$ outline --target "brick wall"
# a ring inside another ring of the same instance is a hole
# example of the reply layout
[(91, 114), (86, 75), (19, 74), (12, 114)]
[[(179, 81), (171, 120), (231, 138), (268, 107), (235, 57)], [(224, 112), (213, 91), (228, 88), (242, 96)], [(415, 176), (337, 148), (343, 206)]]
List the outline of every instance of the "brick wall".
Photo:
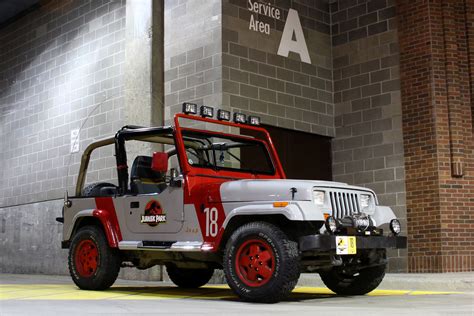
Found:
[[(335, 117), (336, 136), (333, 142), (333, 170), (334, 180), (370, 187), (375, 191), (381, 204), (390, 206), (401, 221), (404, 235), (406, 234), (405, 175), (401, 116), (398, 41), (394, 2), (389, 0), (364, 1), (341, 0), (331, 4)], [(389, 271), (405, 271), (407, 262), (406, 250), (389, 251)]]
[[(71, 186), (78, 168), (79, 154), (70, 155), (70, 130), (80, 128), (80, 152), (94, 139), (110, 135), (122, 125), (121, 119), (123, 80), (121, 76), (124, 57), (124, 40), (125, 10), (124, 1), (66, 1), (52, 0), (40, 2), (40, 7), (13, 22), (0, 30), (0, 159), (0, 206), (14, 205), (61, 198), (67, 185)], [(112, 155), (109, 159), (103, 158), (103, 152), (93, 158), (88, 181), (92, 182), (98, 179), (111, 179), (114, 174), (114, 160)]]
[(403, 123), (406, 173), (409, 238), (409, 272), (437, 272), (470, 271), (474, 269), (474, 211), (473, 104), (473, 55), (474, 47), (472, 37), (468, 38), (474, 31), (473, 6), (472, 2), (439, 0), (431, 1), (398, 1), (397, 8), (399, 12), (401, 63)]
[[(248, 0), (223, 0), (222, 33), (222, 86), (224, 106), (244, 113), (260, 116), (263, 123), (328, 136), (334, 136), (334, 118), (331, 51), (329, 4), (324, 1), (295, 1), (277, 0), (269, 2), (272, 6), (281, 10), (282, 17), (278, 19), (250, 12), (248, 8)], [(302, 62), (298, 54), (290, 53), (288, 58), (277, 55), (279, 45), (289, 8), (297, 10), (299, 15), (311, 59), (311, 64)], [(248, 29), (251, 15), (257, 20), (270, 24), (270, 34), (261, 33)]]

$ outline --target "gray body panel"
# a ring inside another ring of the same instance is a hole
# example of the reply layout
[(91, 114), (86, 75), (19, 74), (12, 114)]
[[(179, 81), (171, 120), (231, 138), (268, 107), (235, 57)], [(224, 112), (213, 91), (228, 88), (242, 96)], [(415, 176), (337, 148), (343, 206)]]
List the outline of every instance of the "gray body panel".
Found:
[[(324, 213), (335, 214), (334, 205), (330, 200), (330, 196), (340, 196), (351, 193), (358, 197), (360, 193), (373, 196), (372, 203), (361, 211), (371, 216), (379, 228), (387, 229), (390, 221), (396, 217), (389, 207), (376, 205), (376, 197), (372, 190), (340, 183), (323, 181), (291, 180), (237, 180), (223, 183), (220, 188), (221, 201), (225, 215), (225, 219), (222, 224), (222, 228), (226, 228), (228, 224), (235, 216), (250, 216), (279, 214), (284, 216), (291, 221), (324, 221)], [(127, 250), (148, 249), (143, 247), (142, 241), (153, 241), (176, 242), (173, 246), (165, 251), (201, 251), (204, 239), (204, 235), (200, 226), (196, 209), (194, 204), (183, 204), (183, 187), (177, 188), (168, 187), (161, 194), (150, 194), (134, 196), (121, 196), (112, 198), (114, 205), (122, 236), (122, 240), (119, 244), (120, 249)], [(81, 216), (92, 216), (93, 211), (96, 207), (94, 198), (72, 198), (72, 206), (65, 209), (64, 219), (64, 240), (69, 240), (72, 236), (74, 224)], [(144, 213), (145, 206), (152, 200), (159, 201), (166, 216), (166, 222), (153, 226), (141, 222), (141, 217)], [(326, 196), (324, 205), (317, 206), (313, 200), (313, 190), (324, 191)], [(284, 207), (275, 207), (272, 203), (276, 201), (285, 201), (289, 204)], [(135, 207), (131, 207), (132, 202), (138, 203)], [(293, 196), (291, 188), (297, 189)], [(320, 233), (324, 233), (323, 227)], [(165, 249), (154, 249), (160, 251)]]

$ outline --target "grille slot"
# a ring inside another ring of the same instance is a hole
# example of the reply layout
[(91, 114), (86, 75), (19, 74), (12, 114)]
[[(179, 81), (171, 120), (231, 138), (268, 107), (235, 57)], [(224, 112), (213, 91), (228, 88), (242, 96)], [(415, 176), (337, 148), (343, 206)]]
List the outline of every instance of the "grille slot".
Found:
[(333, 212), (332, 216), (336, 218), (342, 218), (346, 216), (350, 215), (354, 213), (359, 213), (360, 211), (358, 195), (357, 193), (353, 193), (337, 191), (330, 191), (329, 194), (332, 208)]

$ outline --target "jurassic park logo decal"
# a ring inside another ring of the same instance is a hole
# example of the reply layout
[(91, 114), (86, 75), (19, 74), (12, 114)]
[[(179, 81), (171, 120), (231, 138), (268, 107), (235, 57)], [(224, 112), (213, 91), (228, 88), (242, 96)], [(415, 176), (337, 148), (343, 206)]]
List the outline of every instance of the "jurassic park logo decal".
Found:
[(157, 200), (150, 200), (147, 204), (145, 208), (144, 215), (141, 216), (141, 223), (146, 224), (153, 227), (156, 226), (161, 223), (165, 223), (166, 221), (166, 215), (163, 210), (160, 204)]

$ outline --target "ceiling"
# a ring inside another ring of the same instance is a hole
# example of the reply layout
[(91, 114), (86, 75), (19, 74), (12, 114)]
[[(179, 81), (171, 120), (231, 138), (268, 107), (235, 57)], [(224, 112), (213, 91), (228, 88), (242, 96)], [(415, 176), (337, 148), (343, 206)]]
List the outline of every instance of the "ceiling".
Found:
[(6, 22), (18, 14), (34, 5), (35, 4), (39, 2), (39, 0), (0, 0), (0, 25)]

